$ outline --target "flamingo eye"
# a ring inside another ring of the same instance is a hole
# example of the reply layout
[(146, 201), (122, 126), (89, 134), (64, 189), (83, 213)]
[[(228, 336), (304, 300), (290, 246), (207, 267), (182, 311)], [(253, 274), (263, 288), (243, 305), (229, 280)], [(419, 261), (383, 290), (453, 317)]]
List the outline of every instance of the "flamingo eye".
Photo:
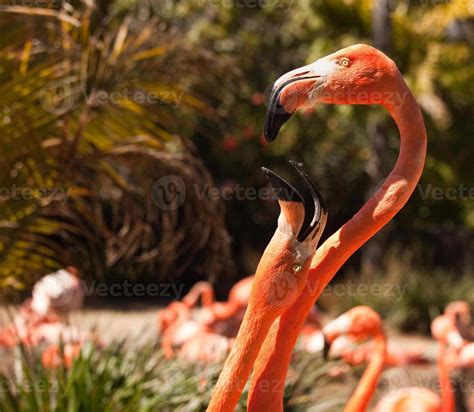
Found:
[(300, 272), (303, 268), (303, 266), (299, 263), (298, 262), (294, 264), (292, 270), (296, 273)]
[(341, 58), (336, 62), (340, 65), (344, 67), (348, 67), (350, 65), (350, 61), (347, 57), (343, 57)]

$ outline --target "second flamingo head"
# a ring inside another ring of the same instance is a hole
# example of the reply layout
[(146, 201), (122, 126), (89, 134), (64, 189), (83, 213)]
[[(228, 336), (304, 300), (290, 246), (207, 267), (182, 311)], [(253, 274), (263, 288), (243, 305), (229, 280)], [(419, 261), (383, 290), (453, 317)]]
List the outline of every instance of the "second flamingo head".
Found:
[(352, 342), (365, 340), (376, 336), (383, 335), (383, 323), (379, 314), (371, 308), (366, 306), (358, 306), (351, 309), (330, 322), (323, 328), (323, 332), (326, 344), (325, 353), (327, 355), (333, 342), (342, 337), (349, 338)]

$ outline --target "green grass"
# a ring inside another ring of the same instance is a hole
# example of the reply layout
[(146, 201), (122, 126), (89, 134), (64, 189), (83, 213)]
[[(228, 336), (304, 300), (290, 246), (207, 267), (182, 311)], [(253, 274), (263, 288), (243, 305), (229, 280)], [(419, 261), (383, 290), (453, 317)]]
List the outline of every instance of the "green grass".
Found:
[[(151, 345), (134, 349), (125, 343), (116, 343), (106, 348), (100, 349), (92, 345), (86, 346), (80, 356), (69, 369), (62, 367), (56, 370), (48, 370), (42, 367), (38, 354), (20, 348), (16, 351), (21, 373), (13, 372), (13, 367), (9, 367), (9, 372), (0, 375), (0, 412), (115, 412), (128, 411), (139, 412), (204, 411), (209, 401), (222, 365), (186, 365), (179, 361), (165, 359), (157, 348)], [(326, 373), (328, 366), (323, 364), (320, 357), (297, 353), (295, 357), (285, 391), (285, 411), (303, 411), (325, 399), (341, 399), (340, 395), (335, 398), (326, 385), (333, 383)], [(237, 410), (244, 412), (247, 394), (245, 390)], [(334, 411), (340, 409), (341, 402)]]

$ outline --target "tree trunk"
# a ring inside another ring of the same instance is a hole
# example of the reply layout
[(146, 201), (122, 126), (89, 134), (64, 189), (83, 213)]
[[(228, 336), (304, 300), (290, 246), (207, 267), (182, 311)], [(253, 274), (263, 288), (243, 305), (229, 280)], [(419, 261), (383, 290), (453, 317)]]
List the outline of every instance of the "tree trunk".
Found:
[[(369, 191), (370, 195), (376, 191), (388, 173), (387, 167), (390, 163), (388, 145), (388, 130), (386, 120), (377, 120), (375, 121), (369, 121), (367, 125), (367, 131), (369, 139), (372, 143), (372, 156), (367, 164), (366, 169), (371, 181)], [(374, 0), (372, 16), (372, 34), (374, 46), (389, 55), (392, 47), (392, 29), (391, 8), (393, 0)], [(380, 268), (385, 253), (389, 244), (388, 240), (390, 227), (388, 226), (374, 237), (367, 245), (362, 255), (362, 269), (365, 271), (372, 271), (376, 268)]]

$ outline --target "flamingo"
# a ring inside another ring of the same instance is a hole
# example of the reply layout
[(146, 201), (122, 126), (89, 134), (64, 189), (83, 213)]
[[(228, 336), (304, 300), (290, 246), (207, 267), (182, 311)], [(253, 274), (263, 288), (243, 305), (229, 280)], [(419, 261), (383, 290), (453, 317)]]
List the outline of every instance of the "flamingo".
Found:
[(53, 353), (58, 350), (60, 344), (64, 344), (65, 354), (74, 355), (77, 351), (77, 347), (81, 347), (87, 341), (98, 340), (88, 334), (82, 332), (76, 328), (61, 321), (61, 317), (67, 316), (71, 311), (81, 309), (84, 297), (84, 293), (80, 283), (79, 272), (75, 267), (70, 266), (45, 276), (34, 285), (31, 298), (26, 300), (20, 307), (19, 312), (15, 317), (12, 323), (0, 332), (0, 346), (14, 348), (19, 343), (27, 347), (34, 348), (47, 346), (42, 355), (43, 365), (52, 367), (55, 363)]
[(327, 219), (326, 205), (300, 164), (292, 163), (303, 181), (299, 191), (275, 173), (265, 168), (263, 170), (275, 193), (280, 205), (280, 214), (276, 231), (263, 254), (257, 268), (246, 312), (235, 341), (214, 389), (207, 411), (232, 411), (236, 406), (262, 344), (273, 323), (297, 298), (305, 284), (311, 260)]
[[(358, 345), (350, 339), (340, 338), (330, 346), (334, 356), (340, 357), (345, 363), (355, 366), (365, 363), (369, 363), (374, 354), (374, 346), (373, 341), (362, 345)], [(385, 362), (385, 367), (399, 367), (414, 364), (420, 365), (423, 364), (428, 364), (430, 361), (421, 348), (416, 347), (412, 348), (394, 347), (388, 344)]]
[(203, 307), (199, 314), (200, 321), (211, 328), (215, 332), (227, 336), (235, 336), (242, 321), (247, 306), (252, 285), (255, 277), (252, 275), (244, 278), (237, 282), (231, 289), (229, 293), (228, 301), (224, 302), (216, 301), (214, 297), (214, 290), (212, 286), (209, 282), (198, 282), (183, 299), (183, 302), (190, 306), (194, 306), (200, 296)]
[[(383, 184), (355, 215), (321, 245), (313, 256), (306, 284), (293, 304), (286, 309), (267, 335), (255, 363), (248, 396), (248, 410), (258, 412), (264, 410), (283, 411), (283, 385), (278, 385), (274, 392), (265, 390), (267, 382), (284, 382), (288, 369), (292, 352), (308, 313), (326, 286), (348, 258), (394, 217), (405, 204), (414, 190), (423, 170), (426, 154), (427, 139), (422, 115), (419, 107), (394, 62), (382, 52), (368, 45), (359, 44), (345, 48), (282, 76), (274, 83), (266, 115), (264, 130), (265, 138), (270, 142), (275, 139), (281, 127), (297, 109), (313, 106), (317, 102), (336, 104), (378, 104), (384, 106), (397, 124), (400, 134), (400, 150), (398, 159), (393, 169)], [(221, 412), (232, 409), (220, 408)], [(255, 289), (254, 293), (259, 295), (260, 291)]]
[[(203, 281), (196, 283), (181, 301), (173, 302), (158, 315), (158, 327), (162, 335), (162, 349), (165, 356), (170, 358), (177, 354), (179, 358), (189, 363), (214, 363), (224, 360), (233, 343), (247, 306), (251, 288), (254, 280), (254, 275), (242, 279), (233, 286), (229, 294), (229, 302), (215, 302), (214, 297), (214, 291), (212, 286), (209, 282)], [(306, 321), (305, 327), (302, 332), (302, 345), (305, 350), (312, 353), (319, 352), (323, 349), (324, 343), (318, 311), (314, 307)], [(200, 298), (204, 308), (195, 316), (192, 310)]]
[(0, 333), (0, 347), (10, 348), (16, 349), (19, 342), (25, 347), (38, 349), (41, 354), (42, 363), (44, 367), (54, 369), (61, 364), (67, 367), (71, 366), (72, 362), (79, 354), (83, 346), (87, 342), (94, 342), (100, 345), (100, 340), (96, 337), (82, 331), (70, 325), (65, 324), (55, 317), (45, 317), (41, 319), (36, 319), (29, 323), (25, 323), (21, 315), (18, 314), (13, 324)]
[(471, 311), (469, 303), (465, 301), (459, 300), (461, 301), (454, 301), (448, 304), (445, 309), (444, 314), (451, 318), (460, 332), (464, 339), (469, 340), (473, 340), (473, 335), (471, 325)]
[(161, 347), (166, 358), (172, 358), (175, 354), (176, 349), (178, 349), (188, 341), (193, 339), (198, 336), (205, 334), (211, 334), (212, 332), (211, 328), (192, 318), (187, 318), (178, 322), (177, 322), (172, 325), (162, 334)]
[[(366, 411), (366, 410), (375, 391), (386, 360), (387, 350), (387, 340), (383, 328), (383, 323), (377, 312), (366, 306), (357, 306), (335, 319), (324, 327), (323, 332), (329, 347), (336, 338), (343, 336), (347, 336), (357, 340), (373, 339), (375, 348), (373, 356), (354, 393), (345, 407), (344, 412)], [(434, 320), (433, 325), (439, 340), (438, 364), (439, 378), (441, 386), (441, 397), (426, 388), (404, 388), (394, 391), (380, 399), (373, 411), (377, 412), (454, 412), (454, 399), (449, 374), (449, 366), (445, 358), (447, 344), (450, 339), (448, 335), (454, 331), (449, 328), (438, 330), (438, 320)]]
[(300, 336), (300, 344), (303, 350), (309, 353), (317, 353), (322, 351), (324, 347), (324, 337), (322, 333), (322, 325), (319, 312), (315, 306), (313, 306), (305, 321), (305, 323), (301, 331)]
[(474, 343), (469, 343), (464, 346), (460, 351), (458, 355), (458, 357), (456, 361), (456, 367), (461, 368), (474, 368)]
[(84, 298), (84, 292), (82, 287), (78, 269), (71, 266), (53, 273), (45, 276), (38, 281), (34, 286), (32, 294), (31, 307), (34, 313), (45, 316), (49, 314), (66, 315), (72, 311), (79, 310), (82, 306)]
[[(161, 346), (165, 356), (169, 358), (175, 355), (175, 348), (183, 347), (178, 351), (180, 357), (186, 360), (197, 359), (192, 353), (195, 347), (209, 338), (209, 346), (230, 348), (232, 340), (223, 338), (230, 338), (236, 335), (236, 330), (240, 324), (248, 301), (249, 291), (253, 282), (253, 276), (249, 276), (236, 283), (230, 291), (228, 302), (216, 302), (214, 298), (214, 291), (212, 286), (209, 282), (203, 281), (196, 283), (181, 301), (173, 302), (165, 309), (158, 314), (158, 328), (163, 336)], [(213, 357), (204, 354), (199, 361), (206, 362), (221, 360), (220, 354)], [(192, 310), (197, 304), (200, 299), (203, 307), (197, 315)]]
[(184, 342), (178, 353), (178, 358), (188, 363), (201, 364), (216, 363), (225, 360), (234, 342), (234, 338), (230, 338), (211, 332), (203, 332), (194, 335), (194, 336)]
[(71, 311), (80, 309), (82, 305), (84, 294), (80, 283), (79, 272), (75, 267), (70, 266), (53, 273), (45, 276), (36, 283), (33, 288), (32, 297), (24, 302), (20, 307), (19, 312), (15, 317), (11, 325), (7, 326), (4, 330), (0, 332), (0, 346), (12, 347), (19, 341), (26, 345), (36, 345), (34, 335), (39, 333), (43, 326), (48, 327), (53, 323), (58, 330), (63, 326), (59, 317), (68, 315)]

